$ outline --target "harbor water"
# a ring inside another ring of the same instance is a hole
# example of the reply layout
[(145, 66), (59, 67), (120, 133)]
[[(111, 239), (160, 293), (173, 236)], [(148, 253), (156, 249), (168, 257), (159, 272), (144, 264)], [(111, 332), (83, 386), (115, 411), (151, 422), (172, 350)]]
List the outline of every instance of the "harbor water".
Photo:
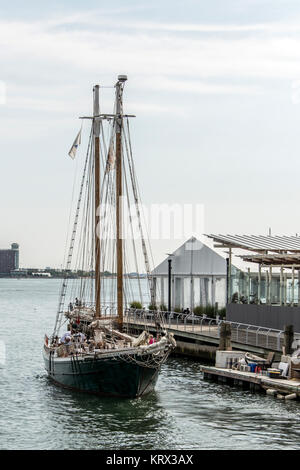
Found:
[(263, 394), (254, 394), (242, 390), (204, 381), (200, 369), (200, 363), (186, 358), (171, 357), (163, 367), (155, 391), (145, 397), (133, 400), (126, 399), (102, 398), (66, 391), (50, 383), (43, 368), (42, 349), (44, 334), (53, 328), (58, 299), (60, 280), (52, 279), (0, 279), (0, 317), (1, 321), (0, 340), (0, 449), (206, 449), (300, 449), (300, 402), (276, 400)]

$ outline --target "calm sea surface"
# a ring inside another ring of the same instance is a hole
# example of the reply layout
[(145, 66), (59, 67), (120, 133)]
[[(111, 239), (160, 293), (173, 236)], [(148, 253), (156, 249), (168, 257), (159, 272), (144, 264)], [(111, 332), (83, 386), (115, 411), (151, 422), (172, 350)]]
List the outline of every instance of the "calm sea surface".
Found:
[[(283, 402), (261, 394), (254, 394), (204, 381), (198, 363), (188, 359), (170, 358), (163, 367), (155, 392), (141, 399), (125, 400), (95, 397), (66, 391), (50, 383), (44, 371), (41, 351), (45, 332), (51, 333), (54, 323), (60, 280), (30, 279), (18, 280), (0, 279), (0, 411), (0, 449), (198, 449), (300, 449), (300, 404), (293, 402)], [(4, 342), (6, 349), (6, 361), (1, 366), (1, 353)]]

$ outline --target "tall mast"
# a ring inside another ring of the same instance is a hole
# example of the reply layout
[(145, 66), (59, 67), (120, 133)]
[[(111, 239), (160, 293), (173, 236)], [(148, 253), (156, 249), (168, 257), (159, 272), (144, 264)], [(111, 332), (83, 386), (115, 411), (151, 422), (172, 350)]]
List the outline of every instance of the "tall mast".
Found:
[(93, 124), (94, 148), (94, 177), (95, 199), (95, 234), (94, 232), (95, 240), (95, 318), (99, 318), (101, 316), (100, 295), (100, 229), (99, 225), (100, 217), (99, 210), (100, 212), (100, 119), (95, 120), (95, 116), (99, 116), (100, 112), (99, 99), (99, 85), (95, 85), (93, 89), (94, 96), (93, 111), (93, 117), (94, 115)]
[(123, 192), (122, 183), (122, 168), (123, 164), (122, 157), (122, 133), (123, 119), (122, 98), (124, 83), (127, 79), (127, 75), (119, 75), (116, 85), (116, 242), (117, 264), (117, 302), (118, 324), (119, 330), (122, 330), (123, 322), (123, 246), (122, 223), (123, 219), (122, 208), (122, 196)]

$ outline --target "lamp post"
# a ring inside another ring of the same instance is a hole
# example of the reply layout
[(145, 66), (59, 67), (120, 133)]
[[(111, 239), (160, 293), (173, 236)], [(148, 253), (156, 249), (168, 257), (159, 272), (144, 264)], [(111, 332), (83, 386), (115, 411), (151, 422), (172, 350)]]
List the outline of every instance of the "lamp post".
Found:
[(169, 314), (171, 312), (171, 308), (172, 282), (172, 256), (174, 256), (174, 255), (167, 253), (168, 257), (169, 255), (168, 264), (168, 310)]

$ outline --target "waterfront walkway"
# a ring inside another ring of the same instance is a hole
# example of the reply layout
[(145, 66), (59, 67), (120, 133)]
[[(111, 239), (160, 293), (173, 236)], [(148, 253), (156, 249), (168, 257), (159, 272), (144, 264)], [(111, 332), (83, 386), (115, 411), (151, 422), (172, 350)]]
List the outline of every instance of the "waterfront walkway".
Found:
[[(173, 333), (177, 341), (187, 341), (192, 343), (205, 344), (218, 347), (220, 336), (220, 325), (226, 320), (219, 320), (206, 317), (200, 317), (193, 316), (182, 318), (177, 314), (170, 314), (165, 320), (167, 330)], [(233, 349), (246, 350), (250, 352), (263, 353), (271, 351), (281, 353), (284, 342), (284, 332), (285, 331), (234, 322), (225, 322), (231, 324), (231, 341)], [(146, 328), (153, 331), (155, 330), (155, 326), (154, 313), (136, 310), (127, 312), (125, 318), (130, 328), (138, 330)], [(300, 339), (300, 334), (295, 332), (294, 339)]]

